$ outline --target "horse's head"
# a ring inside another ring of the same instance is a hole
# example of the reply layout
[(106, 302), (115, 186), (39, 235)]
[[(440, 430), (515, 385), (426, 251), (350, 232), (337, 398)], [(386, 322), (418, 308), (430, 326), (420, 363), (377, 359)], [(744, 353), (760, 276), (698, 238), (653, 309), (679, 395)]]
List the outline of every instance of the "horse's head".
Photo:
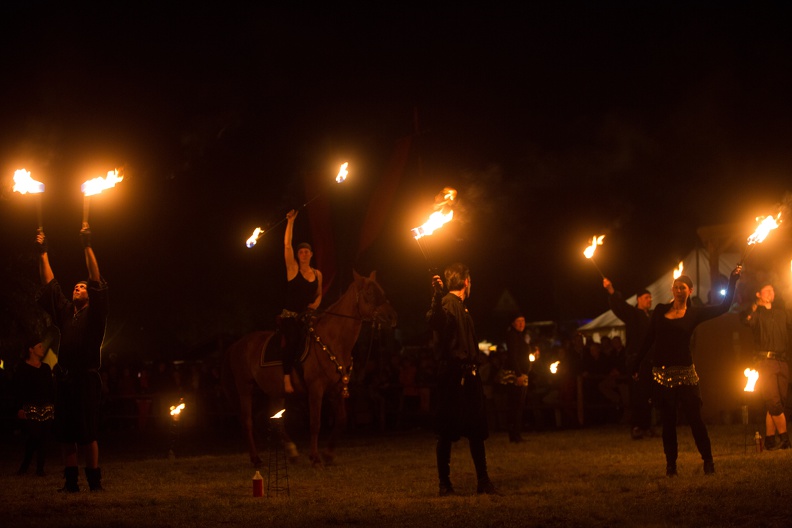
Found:
[(380, 325), (386, 325), (392, 328), (396, 326), (397, 318), (397, 314), (388, 301), (382, 288), (376, 281), (376, 272), (372, 272), (369, 277), (362, 276), (354, 271), (354, 279), (357, 290), (357, 302), (360, 315), (364, 320), (372, 321)]

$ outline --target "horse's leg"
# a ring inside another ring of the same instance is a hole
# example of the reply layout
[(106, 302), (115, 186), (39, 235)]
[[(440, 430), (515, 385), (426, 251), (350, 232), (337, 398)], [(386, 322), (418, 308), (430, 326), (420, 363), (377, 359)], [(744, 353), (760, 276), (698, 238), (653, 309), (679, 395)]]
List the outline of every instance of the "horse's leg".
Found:
[(237, 386), (240, 402), (240, 419), (245, 429), (247, 438), (250, 460), (254, 467), (260, 467), (262, 462), (257, 452), (256, 443), (254, 433), (252, 407), (252, 386), (249, 382), (241, 383)]
[(319, 453), (318, 444), (318, 440), (321, 423), (321, 417), (323, 394), (323, 388), (315, 385), (309, 388), (309, 406), (310, 428), (310, 451), (309, 458), (314, 466), (321, 466), (322, 462)]
[(334, 412), (335, 421), (329, 438), (327, 448), (322, 454), (322, 458), (326, 464), (331, 464), (335, 456), (335, 448), (340, 437), (347, 424), (346, 400), (340, 395), (335, 395), (332, 401)]
[[(282, 418), (280, 418), (277, 431), (279, 440), (283, 446), (286, 453), (289, 459), (292, 463), (296, 463), (299, 459), (299, 453), (296, 447), (296, 445), (289, 436)], [(285, 408), (285, 403), (282, 397), (275, 401), (275, 405), (270, 405), (270, 410), (275, 413)], [(282, 376), (278, 374), (279, 380), (282, 380)]]

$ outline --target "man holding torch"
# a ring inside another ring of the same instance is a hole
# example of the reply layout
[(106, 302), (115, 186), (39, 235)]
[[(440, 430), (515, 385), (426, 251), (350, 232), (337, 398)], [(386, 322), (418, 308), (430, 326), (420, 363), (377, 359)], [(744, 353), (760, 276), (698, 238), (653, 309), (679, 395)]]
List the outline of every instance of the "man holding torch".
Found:
[(447, 267), (444, 274), (448, 292), (445, 296), (443, 281), (436, 274), (432, 279), (433, 296), (427, 320), (433, 331), (438, 360), (438, 393), (436, 457), (439, 480), (439, 496), (446, 496), (456, 494), (450, 479), (450, 461), (452, 444), (463, 436), (467, 437), (478, 480), (477, 494), (498, 494), (488, 475), (484, 441), (489, 437), (482, 380), (478, 374), (478, 350), (472, 318), (463, 302), (470, 296), (471, 281), (468, 267), (458, 262)]
[(106, 283), (100, 274), (96, 257), (91, 246), (91, 231), (86, 222), (80, 232), (88, 274), (88, 281), (80, 281), (73, 288), (71, 300), (67, 299), (52, 271), (48, 257), (46, 239), (42, 230), (38, 231), (37, 240), (39, 254), (39, 269), (42, 286), (38, 300), (43, 309), (48, 312), (61, 333), (61, 340), (58, 361), (54, 370), (57, 382), (54, 429), (56, 438), (62, 445), (65, 485), (60, 491), (78, 492), (78, 446), (85, 458), (85, 473), (91, 491), (102, 491), (101, 470), (98, 464), (98, 415), (101, 392), (101, 380), (98, 372), (101, 362), (100, 351), (105, 332), (108, 310), (108, 291)]
[[(635, 307), (626, 302), (621, 293), (614, 288), (611, 281), (607, 278), (603, 278), (603, 286), (609, 294), (608, 300), (610, 308), (617, 317), (625, 323), (626, 343), (626, 354), (629, 365), (638, 354), (642, 343), (649, 331), (651, 316), (652, 294), (647, 290), (637, 291)], [(647, 357), (640, 365), (638, 377), (631, 382), (630, 402), (631, 408), (631, 438), (635, 440), (641, 439), (645, 435), (654, 436), (651, 426), (651, 365)]]
[(307, 243), (300, 243), (297, 248), (297, 259), (292, 246), (292, 241), (294, 224), (298, 211), (292, 209), (287, 215), (287, 224), (284, 236), (284, 253), (287, 277), (287, 289), (285, 307), (281, 313), (279, 326), (284, 335), (286, 343), (283, 352), (284, 392), (291, 394), (294, 390), (291, 379), (294, 362), (299, 357), (301, 339), (304, 335), (302, 322), (307, 312), (316, 310), (320, 305), (322, 298), (322, 275), (320, 271), (312, 267), (310, 262), (313, 255), (311, 246)]
[(788, 395), (789, 369), (786, 355), (789, 349), (790, 324), (792, 326), (792, 317), (788, 312), (775, 304), (775, 294), (773, 286), (765, 283), (755, 293), (756, 299), (750, 311), (744, 314), (744, 322), (750, 326), (754, 334), (755, 354), (759, 376), (758, 381), (759, 388), (766, 407), (766, 431), (765, 446), (767, 450), (790, 449), (790, 444), (784, 410)]

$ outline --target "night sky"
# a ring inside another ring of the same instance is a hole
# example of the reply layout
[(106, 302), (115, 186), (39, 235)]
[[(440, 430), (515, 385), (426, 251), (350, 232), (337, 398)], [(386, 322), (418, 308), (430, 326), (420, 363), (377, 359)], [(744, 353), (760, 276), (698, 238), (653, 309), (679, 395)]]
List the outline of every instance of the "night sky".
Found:
[[(24, 167), (47, 186), (41, 202), (55, 276), (70, 284), (85, 275), (78, 238), (83, 202), (79, 184), (118, 166), (125, 167), (125, 181), (91, 201), (90, 218), (99, 265), (112, 288), (112, 308), (105, 353), (120, 357), (169, 357), (221, 335), (238, 335), (257, 328), (271, 328), (280, 306), (285, 279), (281, 223), (249, 250), (243, 244), (254, 228), (276, 225), (288, 211), (319, 195), (298, 216), (295, 241), (310, 240), (330, 282), (325, 307), (350, 284), (353, 269), (368, 275), (373, 269), (400, 315), (401, 339), (415, 343), (427, 335), (421, 320), (429, 302), (429, 268), (460, 260), (470, 264), (474, 280), (470, 306), (483, 338), (496, 339), (507, 322), (494, 308), (507, 289), (529, 320), (586, 320), (608, 309), (599, 273), (581, 254), (594, 234), (607, 234), (596, 263), (628, 296), (672, 267), (698, 243), (697, 227), (733, 223), (739, 241), (754, 230), (754, 217), (768, 215), (792, 188), (792, 41), (789, 16), (780, 8), (708, 9), (566, 7), (504, 11), (379, 9), (376, 13), (287, 11), (256, 8), (144, 13), (140, 11), (54, 12), (34, 1), (28, 7), (3, 7), (0, 16), (0, 120), (2, 266), (13, 286), (3, 294), (3, 335), (16, 333), (27, 312), (21, 299), (37, 282), (34, 198), (10, 192), (14, 170)], [(460, 191), (455, 221), (424, 240), (428, 262), (409, 232), (431, 214), (433, 198), (445, 185)], [(752, 255), (757, 266), (774, 251), (790, 261), (788, 235), (781, 233)], [(342, 184), (332, 183), (341, 162), (350, 162), (350, 177)], [(391, 170), (394, 154), (408, 154), (402, 170)], [(360, 246), (365, 226), (371, 244)]]

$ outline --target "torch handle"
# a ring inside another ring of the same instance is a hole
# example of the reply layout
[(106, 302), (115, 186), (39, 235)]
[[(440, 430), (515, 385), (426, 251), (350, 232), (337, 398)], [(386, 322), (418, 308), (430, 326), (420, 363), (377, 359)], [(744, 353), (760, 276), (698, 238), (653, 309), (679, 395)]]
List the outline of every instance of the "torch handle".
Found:
[(42, 210), (41, 195), (40, 197), (40, 193), (37, 200), (37, 210), (38, 230), (39, 232), (43, 232)]
[(90, 197), (86, 196), (84, 198), (83, 217), (82, 222), (84, 226), (88, 223), (89, 211)]
[(602, 271), (601, 271), (599, 267), (594, 260), (593, 257), (589, 259), (597, 270), (598, 272), (604, 280), (606, 278)]

